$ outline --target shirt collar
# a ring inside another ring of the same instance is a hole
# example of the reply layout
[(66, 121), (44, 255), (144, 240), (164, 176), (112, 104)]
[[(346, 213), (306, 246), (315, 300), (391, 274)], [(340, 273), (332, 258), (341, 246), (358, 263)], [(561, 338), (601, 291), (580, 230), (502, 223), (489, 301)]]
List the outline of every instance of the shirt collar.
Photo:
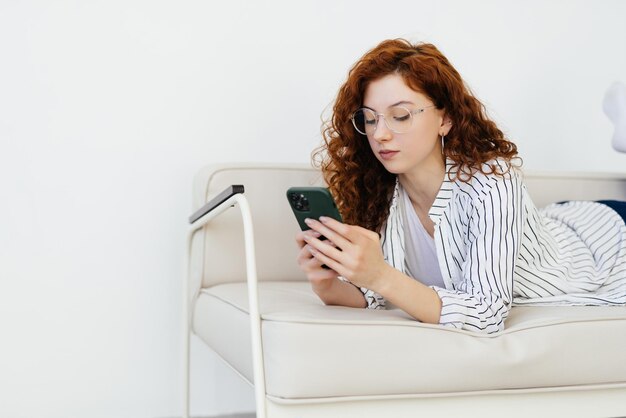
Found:
[(453, 194), (453, 182), (451, 178), (455, 176), (455, 172), (453, 171), (454, 161), (449, 158), (446, 159), (446, 165), (443, 180), (438, 193), (428, 213), (429, 217), (435, 225), (439, 224), (442, 216)]

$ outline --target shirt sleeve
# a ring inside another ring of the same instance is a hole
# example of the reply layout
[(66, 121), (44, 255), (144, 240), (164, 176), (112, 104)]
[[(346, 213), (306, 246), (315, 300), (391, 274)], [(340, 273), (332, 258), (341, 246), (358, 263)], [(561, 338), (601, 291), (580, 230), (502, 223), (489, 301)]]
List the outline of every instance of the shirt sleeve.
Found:
[(363, 287), (360, 287), (361, 292), (363, 293), (367, 303), (367, 309), (385, 309), (386, 307), (385, 299), (379, 294), (373, 291)]
[(385, 299), (379, 294), (375, 292), (364, 287), (360, 287), (353, 284), (346, 279), (342, 276), (338, 276), (338, 279), (351, 284), (362, 292), (364, 296), (367, 303), (366, 309), (385, 309), (386, 307)]
[(485, 193), (481, 199), (476, 199), (468, 227), (468, 236), (469, 250), (461, 269), (462, 279), (453, 291), (436, 287), (432, 287), (438, 294), (442, 302), (440, 324), (461, 329), (489, 333), (497, 332), (504, 329), (504, 322), (511, 308), (513, 282), (515, 263), (518, 255), (524, 217), (521, 201), (522, 190), (521, 181), (517, 175), (510, 172), (503, 176), (494, 176), (492, 181), (485, 185)]

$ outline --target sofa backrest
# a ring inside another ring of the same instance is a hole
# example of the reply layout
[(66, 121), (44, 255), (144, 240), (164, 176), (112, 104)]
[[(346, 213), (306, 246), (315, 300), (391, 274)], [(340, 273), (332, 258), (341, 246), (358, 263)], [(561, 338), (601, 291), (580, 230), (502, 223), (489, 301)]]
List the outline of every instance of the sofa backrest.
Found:
[(540, 208), (555, 202), (567, 200), (621, 200), (626, 201), (626, 171), (620, 174), (602, 173), (566, 172), (555, 172), (533, 171), (524, 172), (524, 179), (530, 195), (536, 206)]
[[(207, 167), (198, 174), (194, 181), (194, 211), (231, 184), (243, 184), (245, 189), (244, 193), (250, 205), (253, 220), (257, 263), (257, 273), (259, 281), (270, 280), (307, 280), (296, 264), (298, 250), (295, 240), (296, 233), (300, 230), (286, 198), (286, 190), (293, 186), (323, 186), (324, 183), (320, 172), (306, 165), (287, 165), (240, 164), (231, 166), (224, 165)], [(233, 209), (227, 211), (208, 224), (203, 230), (204, 256), (202, 279), (202, 287), (208, 287), (221, 283), (245, 280), (246, 274), (243, 228), (239, 210)]]
[[(193, 212), (231, 184), (243, 184), (251, 208), (254, 226), (258, 280), (307, 280), (296, 264), (297, 247), (294, 238), (299, 228), (287, 201), (285, 193), (289, 187), (298, 186), (325, 185), (320, 172), (306, 165), (264, 164), (240, 164), (214, 165), (205, 167), (194, 177), (193, 200)], [(243, 229), (239, 210), (233, 208), (220, 215), (195, 235), (192, 256), (192, 292), (197, 290), (199, 286), (208, 287), (222, 283), (245, 281), (246, 275)], [(626, 200), (626, 174), (565, 173), (535, 172), (524, 173), (526, 185), (535, 204), (541, 207), (553, 202), (565, 200), (590, 200), (607, 199)]]

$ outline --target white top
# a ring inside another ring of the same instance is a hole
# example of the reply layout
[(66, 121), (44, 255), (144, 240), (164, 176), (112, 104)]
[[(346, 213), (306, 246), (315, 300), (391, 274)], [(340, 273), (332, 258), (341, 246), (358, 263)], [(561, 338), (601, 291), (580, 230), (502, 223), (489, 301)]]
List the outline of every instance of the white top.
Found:
[[(537, 209), (529, 196), (519, 171), (513, 167), (506, 175), (485, 175), (479, 171), (473, 174), (467, 183), (453, 179), (452, 161), (448, 160), (443, 182), (428, 215), (435, 224), (435, 240), (437, 256), (445, 287), (431, 286), (438, 294), (442, 302), (440, 323), (446, 326), (490, 333), (502, 330), (512, 304), (591, 305), (626, 305), (626, 225), (621, 217), (608, 206), (594, 202), (574, 201), (563, 204), (553, 204), (541, 210)], [(406, 274), (404, 243), (405, 227), (398, 210), (398, 188), (396, 184), (388, 218), (381, 232), (381, 245), (387, 262)], [(362, 288), (369, 308), (384, 308), (385, 300), (373, 291)], [(503, 171), (508, 163), (495, 161)]]
[(405, 232), (405, 240), (406, 246), (405, 255), (406, 271), (408, 275), (424, 284), (428, 286), (434, 286), (445, 287), (445, 286), (438, 263), (435, 243), (433, 238), (428, 233), (419, 218), (405, 189), (399, 186), (402, 211), (403, 220), (403, 224), (407, 225)]

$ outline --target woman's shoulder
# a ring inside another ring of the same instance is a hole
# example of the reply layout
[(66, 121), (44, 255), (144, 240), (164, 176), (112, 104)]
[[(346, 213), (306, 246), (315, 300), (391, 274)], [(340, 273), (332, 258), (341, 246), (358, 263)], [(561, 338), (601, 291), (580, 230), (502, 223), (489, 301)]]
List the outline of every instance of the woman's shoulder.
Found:
[[(517, 183), (522, 183), (522, 174), (519, 167), (507, 160), (498, 158), (491, 160), (470, 168), (460, 169), (457, 165), (456, 169), (449, 169), (449, 175), (452, 180), (453, 187), (465, 192), (469, 193), (478, 197), (486, 195), (497, 184), (514, 182)], [(453, 167), (456, 165), (452, 160), (448, 160), (448, 167)]]

